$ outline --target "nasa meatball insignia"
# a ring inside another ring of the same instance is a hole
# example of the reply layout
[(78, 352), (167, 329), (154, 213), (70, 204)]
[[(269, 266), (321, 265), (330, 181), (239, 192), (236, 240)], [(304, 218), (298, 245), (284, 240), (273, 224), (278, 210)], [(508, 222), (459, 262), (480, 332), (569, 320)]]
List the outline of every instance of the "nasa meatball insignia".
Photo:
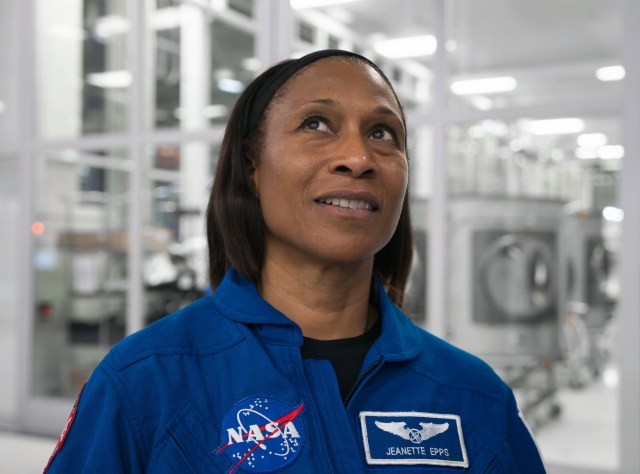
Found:
[(304, 403), (300, 403), (296, 406), (286, 402), (265, 396), (256, 396), (246, 398), (235, 404), (223, 420), (221, 433), (222, 445), (215, 451), (216, 455), (225, 453), (233, 465), (229, 472), (233, 473), (239, 468), (247, 472), (266, 473), (279, 471), (295, 461), (303, 447), (304, 437), (302, 421), (299, 416), (304, 408)]

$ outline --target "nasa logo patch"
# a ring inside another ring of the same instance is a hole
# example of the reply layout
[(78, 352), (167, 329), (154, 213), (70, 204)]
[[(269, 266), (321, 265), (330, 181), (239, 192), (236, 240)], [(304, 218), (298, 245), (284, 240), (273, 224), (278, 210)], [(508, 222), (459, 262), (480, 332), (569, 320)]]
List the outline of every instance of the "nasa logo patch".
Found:
[(279, 471), (294, 462), (300, 454), (304, 441), (304, 432), (300, 415), (304, 408), (304, 402), (296, 406), (277, 399), (261, 396), (246, 398), (235, 404), (223, 420), (221, 432), (222, 446), (215, 451), (216, 455), (225, 453), (234, 466), (229, 472), (233, 473), (238, 469), (252, 473), (267, 473)]
[(86, 385), (85, 383), (81, 389), (76, 400), (69, 416), (67, 422), (49, 459), (48, 462), (43, 471), (43, 474), (45, 474), (49, 468), (58, 453), (61, 449), (65, 441), (77, 414), (78, 410), (78, 406), (83, 392)]
[(468, 468), (469, 464), (459, 416), (455, 415), (420, 412), (360, 412), (360, 418), (365, 456), (369, 465), (426, 465), (460, 467)]

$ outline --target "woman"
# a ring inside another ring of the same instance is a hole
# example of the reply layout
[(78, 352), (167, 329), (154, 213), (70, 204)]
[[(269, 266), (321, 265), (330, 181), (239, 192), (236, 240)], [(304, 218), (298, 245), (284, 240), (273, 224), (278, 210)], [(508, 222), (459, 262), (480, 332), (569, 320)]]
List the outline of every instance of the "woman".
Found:
[(353, 53), (328, 49), (274, 66), (250, 84), (237, 103), (227, 128), (207, 216), (212, 294), (119, 343), (100, 364), (83, 390), (48, 469), (52, 472), (297, 472), (418, 472), (537, 473), (545, 472), (536, 448), (518, 413), (512, 392), (484, 363), (415, 327), (400, 309), (412, 253), (407, 187), (406, 125), (403, 111), (389, 81), (371, 61)]

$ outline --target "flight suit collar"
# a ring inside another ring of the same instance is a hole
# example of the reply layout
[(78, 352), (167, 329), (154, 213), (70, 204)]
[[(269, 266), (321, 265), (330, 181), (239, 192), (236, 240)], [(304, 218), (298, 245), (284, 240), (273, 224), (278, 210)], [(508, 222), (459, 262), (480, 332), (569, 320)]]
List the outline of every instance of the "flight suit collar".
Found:
[[(298, 325), (264, 300), (258, 292), (255, 284), (246, 279), (234, 269), (230, 269), (213, 295), (213, 300), (216, 307), (232, 320), (251, 326), (253, 331), (263, 340), (274, 343), (301, 346), (303, 342), (302, 332)], [(381, 334), (374, 345), (382, 358), (389, 361), (409, 360), (415, 357), (422, 350), (418, 336), (418, 329), (400, 309), (391, 302), (381, 282), (376, 277), (376, 288), (382, 326)]]

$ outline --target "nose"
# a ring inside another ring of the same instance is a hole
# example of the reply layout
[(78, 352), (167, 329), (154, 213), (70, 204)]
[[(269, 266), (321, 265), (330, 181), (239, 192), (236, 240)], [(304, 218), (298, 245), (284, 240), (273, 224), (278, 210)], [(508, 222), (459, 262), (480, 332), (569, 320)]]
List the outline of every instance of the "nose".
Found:
[(366, 140), (360, 133), (355, 132), (351, 132), (345, 134), (340, 140), (333, 158), (330, 163), (330, 170), (334, 173), (349, 175), (353, 177), (366, 177), (373, 176), (376, 172), (377, 167), (371, 151), (367, 145)]

